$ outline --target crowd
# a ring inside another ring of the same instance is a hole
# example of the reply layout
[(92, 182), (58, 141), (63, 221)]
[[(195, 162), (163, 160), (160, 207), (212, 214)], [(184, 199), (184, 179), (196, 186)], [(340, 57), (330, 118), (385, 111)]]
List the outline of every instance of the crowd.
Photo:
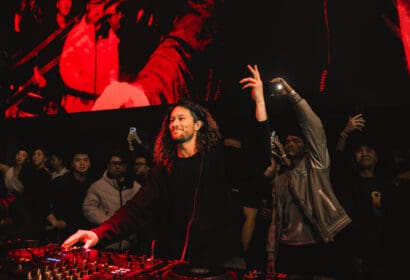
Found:
[(407, 279), (406, 262), (401, 256), (409, 249), (408, 230), (404, 223), (409, 209), (407, 198), (410, 170), (409, 145), (390, 150), (391, 160), (381, 154), (377, 141), (366, 136), (368, 121), (362, 113), (349, 116), (336, 137), (336, 143), (328, 143), (325, 127), (306, 99), (299, 95), (283, 78), (276, 78), (269, 82), (283, 85), (281, 93), (296, 116), (296, 123), (287, 125), (285, 130), (277, 130), (269, 124), (262, 81), (257, 65), (248, 67), (251, 75), (239, 81), (245, 91), (250, 90), (255, 112), (254, 129), (247, 134), (246, 139), (222, 133), (217, 121), (204, 106), (189, 99), (181, 99), (170, 107), (164, 118), (156, 139), (151, 143), (144, 142), (135, 130), (130, 130), (124, 146), (109, 151), (105, 169), (96, 177), (89, 172), (94, 160), (88, 150), (79, 148), (73, 152), (66, 162), (60, 151), (51, 151), (43, 147), (35, 147), (30, 150), (23, 147), (17, 150), (13, 164), (0, 164), (3, 176), (1, 194), (1, 223), (3, 238), (39, 240), (43, 244), (51, 242), (70, 247), (76, 244), (121, 252), (148, 253), (154, 239), (157, 254), (162, 257), (243, 269), (255, 269), (269, 273), (279, 272), (313, 279)]

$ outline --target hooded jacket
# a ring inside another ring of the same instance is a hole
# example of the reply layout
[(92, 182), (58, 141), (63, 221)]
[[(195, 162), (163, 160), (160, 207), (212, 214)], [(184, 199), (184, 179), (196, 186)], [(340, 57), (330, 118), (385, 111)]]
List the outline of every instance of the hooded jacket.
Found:
[(83, 213), (87, 220), (96, 225), (99, 225), (112, 216), (116, 211), (136, 194), (142, 186), (137, 181), (129, 182), (125, 182), (122, 186), (118, 185), (117, 181), (108, 177), (107, 175), (107, 171), (105, 171), (101, 178), (94, 182), (90, 187), (85, 197), (83, 204)]

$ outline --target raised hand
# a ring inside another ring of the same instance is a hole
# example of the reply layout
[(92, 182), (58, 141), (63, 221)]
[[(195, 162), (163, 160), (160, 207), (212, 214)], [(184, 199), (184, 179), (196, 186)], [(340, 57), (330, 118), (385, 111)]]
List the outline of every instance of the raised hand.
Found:
[(349, 134), (356, 130), (362, 131), (365, 127), (366, 122), (363, 117), (363, 116), (362, 112), (351, 117), (349, 117), (349, 119), (344, 128), (342, 132)]
[(265, 104), (263, 88), (263, 85), (257, 65), (253, 65), (255, 66), (247, 65), (248, 70), (251, 72), (252, 76), (244, 78), (239, 81), (242, 85), (242, 89), (252, 88), (251, 95), (256, 105), (255, 110), (255, 116), (258, 121), (263, 121), (267, 120), (267, 114)]
[(248, 65), (247, 66), (252, 75), (252, 77), (247, 77), (240, 80), (240, 84), (242, 84), (242, 89), (251, 88), (252, 88), (252, 97), (255, 102), (256, 103), (260, 102), (264, 102), (263, 91), (263, 85), (257, 65), (255, 64), (254, 66)]

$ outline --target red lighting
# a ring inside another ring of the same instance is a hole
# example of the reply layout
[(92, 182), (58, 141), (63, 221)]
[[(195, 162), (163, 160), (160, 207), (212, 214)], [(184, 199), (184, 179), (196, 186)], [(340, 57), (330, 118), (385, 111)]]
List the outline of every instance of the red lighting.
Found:
[(404, 0), (398, 0), (397, 3), (397, 8), (399, 17), (400, 25), (401, 37), (406, 58), (407, 64), (408, 73), (410, 74), (410, 5), (408, 1)]
[(322, 72), (321, 77), (320, 75), (320, 80), (319, 87), (320, 93), (324, 93), (326, 89), (326, 81), (328, 74), (328, 70), (326, 69), (325, 68)]

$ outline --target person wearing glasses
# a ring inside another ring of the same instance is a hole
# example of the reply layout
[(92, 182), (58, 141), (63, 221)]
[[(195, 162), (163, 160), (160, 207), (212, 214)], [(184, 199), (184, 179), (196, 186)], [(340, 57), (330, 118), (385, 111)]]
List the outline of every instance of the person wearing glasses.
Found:
[(141, 184), (142, 184), (146, 181), (146, 177), (150, 168), (149, 159), (147, 155), (143, 154), (139, 154), (135, 156), (134, 161), (134, 166), (133, 170), (134, 180), (135, 180)]
[(150, 169), (151, 165), (151, 158), (152, 150), (150, 145), (146, 142), (142, 141), (142, 140), (135, 127), (135, 130), (131, 130), (127, 137), (128, 146), (128, 150), (129, 150), (132, 168), (131, 172), (137, 182), (144, 185), (146, 178), (147, 174)]
[[(85, 218), (91, 223), (96, 226), (101, 224), (108, 219), (120, 208), (138, 192), (141, 187), (141, 185), (130, 176), (127, 173), (127, 153), (119, 150), (110, 153), (106, 171), (105, 171), (101, 177), (90, 186), (84, 200), (82, 208)], [(104, 249), (115, 250), (122, 250), (129, 249), (135, 236), (133, 235), (122, 241), (110, 244)]]

